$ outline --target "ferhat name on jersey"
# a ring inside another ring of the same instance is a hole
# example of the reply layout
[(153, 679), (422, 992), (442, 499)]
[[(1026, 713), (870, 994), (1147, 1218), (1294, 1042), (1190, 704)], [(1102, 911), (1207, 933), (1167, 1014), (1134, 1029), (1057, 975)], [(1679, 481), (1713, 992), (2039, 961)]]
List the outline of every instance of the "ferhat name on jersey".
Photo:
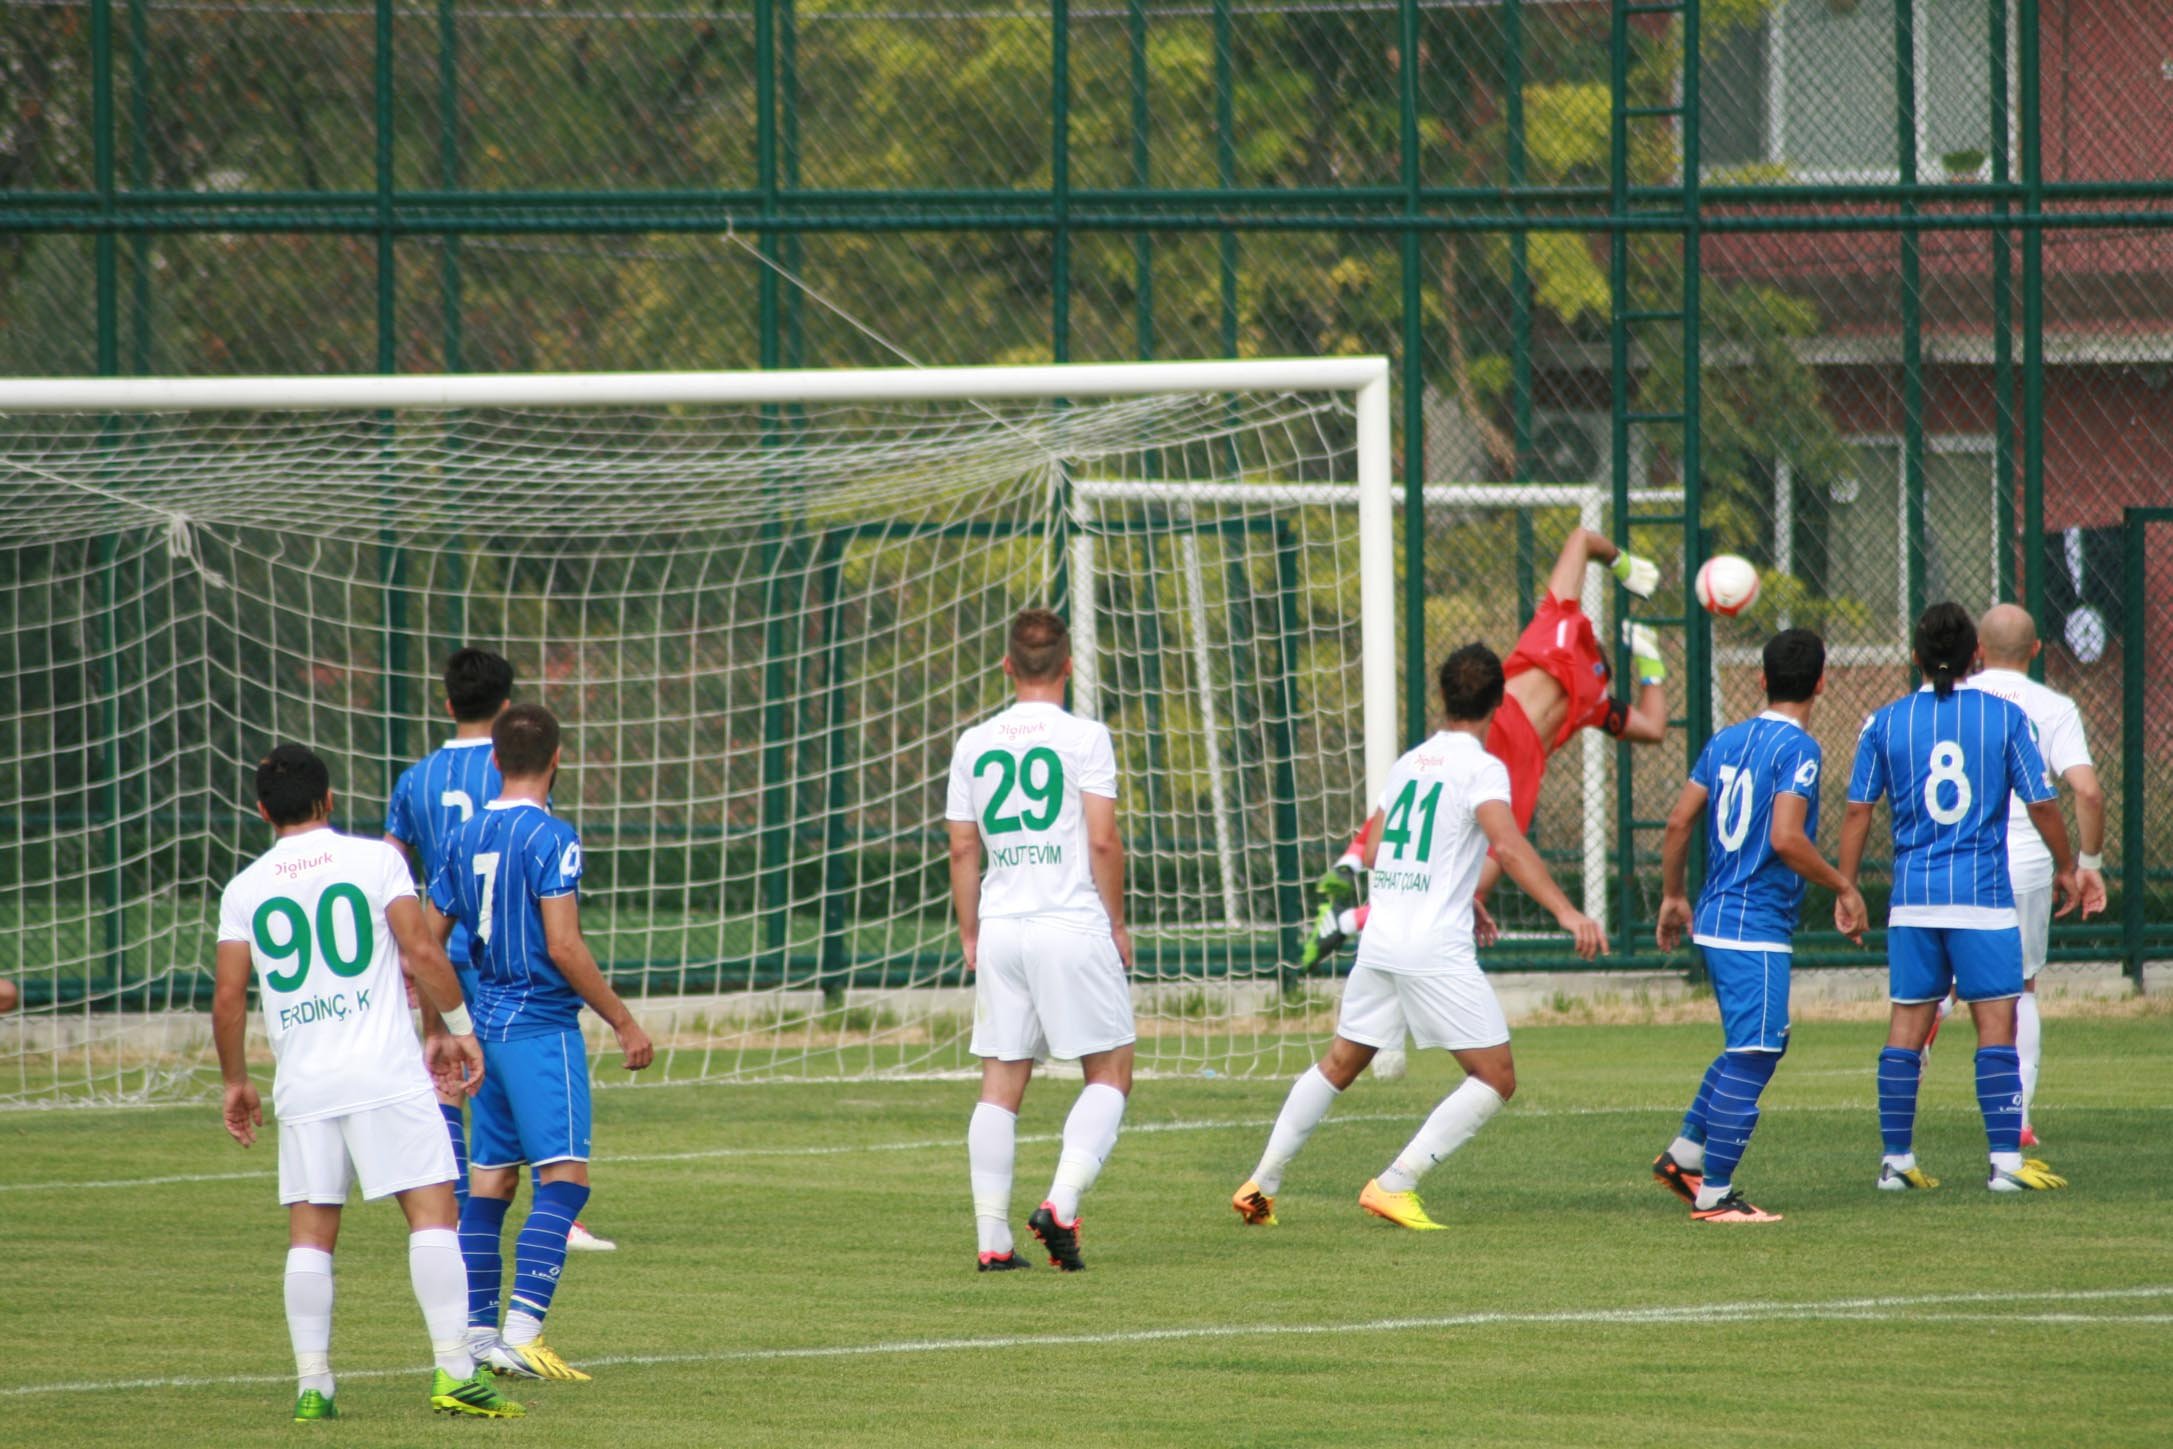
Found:
[(371, 992), (367, 989), (357, 989), (354, 1002), (350, 1007), (347, 992), (336, 992), (329, 996), (319, 995), (304, 1001), (280, 1007), (278, 1013), (281, 1029), (285, 1030), (329, 1020), (343, 1020), (368, 1010), (371, 1004)]
[(317, 855), (294, 861), (272, 861), (275, 877), (286, 880), (331, 864), (334, 858), (332, 852), (326, 851)]

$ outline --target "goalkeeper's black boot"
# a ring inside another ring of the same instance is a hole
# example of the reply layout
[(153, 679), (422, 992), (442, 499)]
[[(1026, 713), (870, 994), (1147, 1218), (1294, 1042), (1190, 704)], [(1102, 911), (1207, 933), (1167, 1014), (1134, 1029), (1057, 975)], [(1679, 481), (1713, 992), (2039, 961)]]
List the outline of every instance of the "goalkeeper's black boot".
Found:
[(977, 1261), (977, 1271), (982, 1273), (1011, 1271), (1027, 1269), (1032, 1266), (1030, 1261), (1014, 1251), (1008, 1251), (1000, 1254), (988, 1252), (979, 1253)]
[(1340, 915), (1333, 905), (1323, 904), (1320, 909), (1313, 928), (1306, 941), (1301, 953), (1301, 971), (1310, 972), (1317, 970), (1323, 962), (1348, 943), (1349, 935), (1343, 928)]
[(1085, 1266), (1079, 1254), (1078, 1239), (1079, 1219), (1067, 1226), (1058, 1222), (1051, 1203), (1044, 1201), (1027, 1220), (1029, 1228), (1045, 1247), (1052, 1265), (1066, 1272), (1082, 1271)]

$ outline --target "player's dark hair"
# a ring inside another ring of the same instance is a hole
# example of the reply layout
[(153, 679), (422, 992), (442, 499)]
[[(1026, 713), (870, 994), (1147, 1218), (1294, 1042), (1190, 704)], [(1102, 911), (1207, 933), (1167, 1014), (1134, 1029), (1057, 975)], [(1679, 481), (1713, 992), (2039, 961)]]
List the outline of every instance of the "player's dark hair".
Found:
[(316, 816), (330, 790), (329, 767), (313, 751), (299, 744), (281, 744), (262, 758), (256, 772), (257, 799), (274, 826), (305, 824)]
[(464, 647), (448, 657), (444, 672), (445, 693), (456, 721), (465, 723), (491, 719), (510, 696), (515, 676), (513, 666), (501, 656), (475, 647)]
[(1029, 608), (1020, 612), (1012, 622), (1007, 652), (1014, 678), (1025, 683), (1049, 683), (1060, 677), (1064, 665), (1071, 657), (1070, 634), (1064, 622), (1053, 610)]
[(1768, 701), (1775, 703), (1801, 702), (1812, 698), (1824, 671), (1825, 649), (1822, 638), (1812, 630), (1792, 627), (1777, 634), (1764, 645), (1763, 663)]
[(524, 703), (510, 706), (496, 717), (491, 730), (492, 748), (501, 772), (505, 777), (534, 778), (548, 772), (561, 741), (560, 726), (551, 712), (540, 704)]
[(1930, 606), (1919, 619), (1915, 628), (1914, 649), (1921, 667), (1936, 696), (1943, 699), (1951, 694), (1957, 682), (1966, 676), (1977, 648), (1977, 635), (1974, 621), (1965, 609), (1953, 602), (1942, 602)]
[(1446, 716), (1453, 721), (1473, 721), (1487, 718), (1500, 706), (1504, 695), (1505, 679), (1500, 659), (1484, 644), (1475, 642), (1457, 649), (1445, 659), (1439, 669), (1438, 683)]

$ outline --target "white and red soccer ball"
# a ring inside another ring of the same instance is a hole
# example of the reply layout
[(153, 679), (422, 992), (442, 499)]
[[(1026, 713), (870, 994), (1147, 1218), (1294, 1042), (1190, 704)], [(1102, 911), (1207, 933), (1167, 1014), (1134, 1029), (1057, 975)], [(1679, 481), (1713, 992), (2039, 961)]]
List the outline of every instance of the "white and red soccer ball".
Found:
[(1694, 582), (1694, 592), (1699, 604), (1713, 614), (1729, 617), (1738, 615), (1755, 601), (1760, 590), (1760, 576), (1755, 566), (1742, 557), (1731, 554), (1719, 554), (1707, 559), (1697, 572)]

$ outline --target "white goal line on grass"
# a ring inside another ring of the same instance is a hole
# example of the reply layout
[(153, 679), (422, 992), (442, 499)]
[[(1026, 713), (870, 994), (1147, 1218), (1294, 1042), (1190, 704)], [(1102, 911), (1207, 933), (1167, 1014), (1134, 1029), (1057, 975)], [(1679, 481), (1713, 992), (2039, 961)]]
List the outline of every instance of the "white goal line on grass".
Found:
[[(1766, 1300), (1628, 1308), (1474, 1312), (1329, 1323), (1283, 1324), (1248, 1322), (1095, 1333), (1014, 1335), (731, 1350), (698, 1353), (602, 1356), (583, 1361), (591, 1367), (750, 1363), (967, 1352), (998, 1352), (1021, 1348), (1079, 1348), (1247, 1338), (1310, 1337), (1484, 1327), (1666, 1326), (1816, 1319), (1915, 1322), (1994, 1321), (2012, 1324), (2098, 1325), (2128, 1327), (2173, 1325), (2173, 1314), (1987, 1313), (1916, 1313), (1915, 1308), (1977, 1308), (2005, 1304), (2149, 1301), (2173, 1297), (2173, 1286), (2141, 1286), (2106, 1289), (2004, 1291), (1861, 1297), (1797, 1303)], [(292, 1384), (292, 1373), (219, 1376), (184, 1376), (34, 1384), (0, 1388), (0, 1398), (158, 1389)], [(379, 1379), (425, 1373), (428, 1367), (341, 1369), (342, 1379)]]

